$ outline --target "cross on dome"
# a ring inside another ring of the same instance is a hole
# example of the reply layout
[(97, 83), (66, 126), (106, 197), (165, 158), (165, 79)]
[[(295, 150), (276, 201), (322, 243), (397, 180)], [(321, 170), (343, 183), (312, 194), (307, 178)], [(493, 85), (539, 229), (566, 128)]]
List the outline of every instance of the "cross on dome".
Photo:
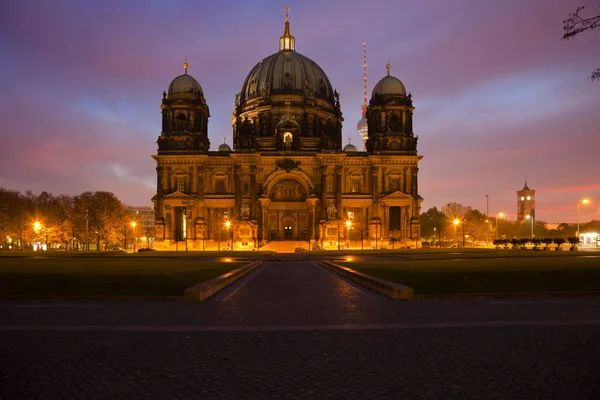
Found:
[(284, 33), (280, 38), (280, 42), (279, 49), (281, 51), (295, 51), (295, 38), (291, 35), (289, 25), (289, 16), (288, 12), (291, 10), (287, 5), (284, 9), (286, 13)]

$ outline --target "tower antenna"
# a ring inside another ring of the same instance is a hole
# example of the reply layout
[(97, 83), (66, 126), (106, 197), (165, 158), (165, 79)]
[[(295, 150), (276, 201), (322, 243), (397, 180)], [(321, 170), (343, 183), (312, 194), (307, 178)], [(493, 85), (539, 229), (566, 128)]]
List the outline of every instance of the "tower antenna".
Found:
[(364, 61), (363, 66), (364, 74), (363, 81), (364, 87), (363, 100), (363, 104), (361, 108), (362, 113), (362, 117), (365, 117), (366, 113), (367, 105), (367, 53), (366, 41), (363, 45)]
[(361, 106), (361, 120), (358, 122), (357, 127), (358, 132), (362, 139), (363, 146), (366, 150), (366, 145), (368, 137), (368, 125), (366, 115), (368, 105), (367, 84), (367, 52), (366, 41), (363, 45), (363, 71), (364, 69), (363, 82), (364, 91), (363, 94), (363, 103)]

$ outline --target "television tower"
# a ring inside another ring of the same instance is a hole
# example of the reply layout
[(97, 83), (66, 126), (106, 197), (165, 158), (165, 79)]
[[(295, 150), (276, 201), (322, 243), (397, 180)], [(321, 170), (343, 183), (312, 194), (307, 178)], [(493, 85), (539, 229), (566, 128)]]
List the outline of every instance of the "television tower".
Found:
[(368, 137), (368, 126), (366, 117), (367, 105), (368, 105), (367, 100), (367, 56), (366, 43), (363, 43), (364, 62), (363, 67), (364, 71), (363, 84), (364, 86), (363, 103), (361, 107), (361, 114), (362, 118), (357, 125), (357, 129), (358, 133), (361, 137), (363, 142), (363, 146), (366, 150), (366, 144)]

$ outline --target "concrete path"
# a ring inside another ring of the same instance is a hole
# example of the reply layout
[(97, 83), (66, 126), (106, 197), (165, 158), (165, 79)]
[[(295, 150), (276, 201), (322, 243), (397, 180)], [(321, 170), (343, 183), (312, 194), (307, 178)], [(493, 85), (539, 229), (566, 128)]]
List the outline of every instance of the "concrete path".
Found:
[(327, 398), (424, 399), (600, 399), (600, 298), (445, 300), (396, 302), (350, 283), (313, 262), (292, 261), (268, 262), (234, 285), (203, 303), (153, 303), (4, 301), (0, 303), (0, 399), (56, 398), (119, 399), (275, 398), (280, 399)]

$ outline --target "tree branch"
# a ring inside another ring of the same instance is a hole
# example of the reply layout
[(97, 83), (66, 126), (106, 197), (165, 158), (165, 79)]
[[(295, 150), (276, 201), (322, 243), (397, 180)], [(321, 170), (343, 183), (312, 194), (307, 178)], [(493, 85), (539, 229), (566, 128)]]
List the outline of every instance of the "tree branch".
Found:
[(563, 21), (564, 23), (564, 30), (565, 32), (562, 38), (566, 40), (572, 38), (578, 34), (587, 30), (595, 29), (600, 27), (600, 15), (588, 18), (582, 18), (579, 14), (585, 7), (581, 6), (577, 8), (575, 13), (569, 14), (569, 18)]

